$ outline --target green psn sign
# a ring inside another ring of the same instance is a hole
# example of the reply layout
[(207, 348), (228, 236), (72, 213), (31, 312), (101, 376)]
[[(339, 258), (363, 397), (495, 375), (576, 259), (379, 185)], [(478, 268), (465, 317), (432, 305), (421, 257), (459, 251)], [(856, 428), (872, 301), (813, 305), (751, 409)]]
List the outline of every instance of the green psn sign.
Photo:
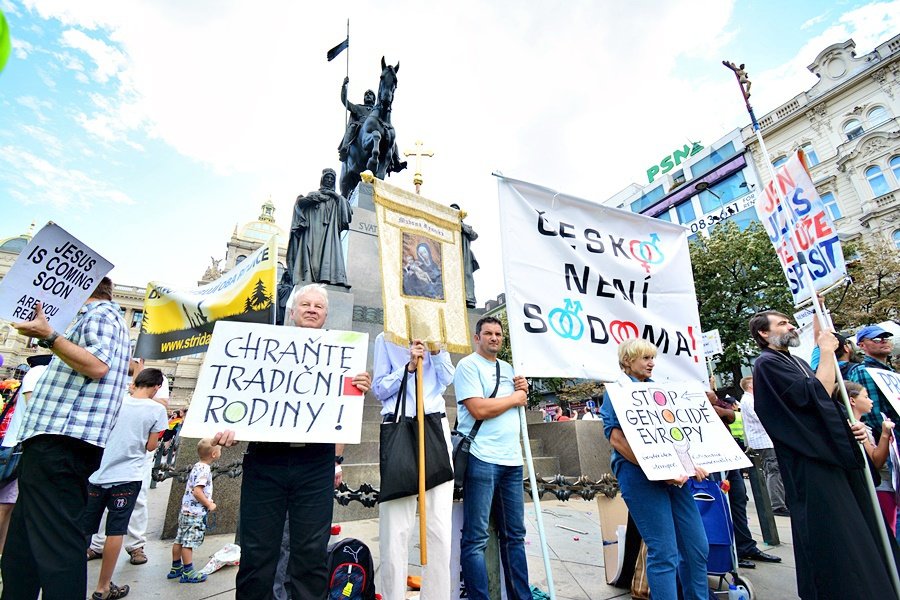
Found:
[(698, 142), (694, 142), (691, 144), (685, 144), (682, 149), (677, 149), (671, 154), (663, 158), (658, 165), (654, 165), (647, 169), (648, 182), (652, 183), (657, 175), (662, 174), (666, 174), (680, 164), (685, 159), (698, 153), (703, 150), (703, 146)]

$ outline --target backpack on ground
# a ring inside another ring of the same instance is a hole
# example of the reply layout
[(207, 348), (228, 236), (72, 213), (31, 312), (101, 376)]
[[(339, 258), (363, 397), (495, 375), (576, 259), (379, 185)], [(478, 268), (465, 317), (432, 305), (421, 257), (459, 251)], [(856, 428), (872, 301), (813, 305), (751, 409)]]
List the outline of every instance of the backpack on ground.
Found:
[(371, 553), (366, 544), (356, 538), (346, 538), (328, 546), (328, 600), (375, 600), (374, 565)]

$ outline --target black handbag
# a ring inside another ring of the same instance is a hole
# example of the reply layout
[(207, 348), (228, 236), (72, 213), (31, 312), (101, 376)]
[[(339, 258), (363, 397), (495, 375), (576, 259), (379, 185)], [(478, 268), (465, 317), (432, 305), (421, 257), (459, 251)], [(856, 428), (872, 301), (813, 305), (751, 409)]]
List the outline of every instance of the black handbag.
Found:
[[(477, 420), (471, 431), (467, 434), (460, 432), (456, 427), (452, 430), (451, 434), (454, 481), (454, 486), (456, 490), (462, 490), (470, 452), (471, 445), (484, 420)], [(500, 377), (500, 365), (499, 360), (496, 363), (495, 388), (489, 397), (494, 398), (498, 392)]]
[[(18, 474), (18, 467), (22, 452), (22, 446), (19, 442), (15, 447), (0, 447), (0, 486), (4, 486), (17, 478)], [(0, 415), (0, 423), (4, 420), (9, 412), (15, 407), (18, 397), (18, 391), (6, 404)]]
[[(379, 503), (418, 494), (418, 467), (419, 463), (418, 440), (418, 420), (414, 417), (407, 417), (405, 413), (406, 407), (405, 398), (408, 375), (405, 371), (397, 398), (394, 411), (394, 420), (381, 424), (380, 433), (380, 480)], [(430, 489), (453, 479), (453, 473), (444, 436), (441, 413), (433, 413), (424, 415), (425, 434), (426, 474), (425, 488)]]

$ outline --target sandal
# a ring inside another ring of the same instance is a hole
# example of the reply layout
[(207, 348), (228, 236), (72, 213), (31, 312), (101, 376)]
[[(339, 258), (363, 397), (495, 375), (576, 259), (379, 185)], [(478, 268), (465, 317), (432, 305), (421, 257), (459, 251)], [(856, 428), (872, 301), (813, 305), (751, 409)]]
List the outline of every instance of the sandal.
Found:
[(193, 569), (189, 571), (183, 571), (180, 578), (180, 583), (199, 583), (207, 581), (207, 575), (199, 572)]
[(133, 565), (139, 565), (147, 563), (148, 559), (144, 551), (143, 547), (137, 547), (127, 553), (130, 555), (130, 563)]
[(109, 592), (105, 597), (99, 592), (94, 592), (91, 597), (91, 600), (115, 600), (126, 597), (131, 589), (128, 585), (118, 586), (111, 582)]
[(102, 557), (102, 552), (98, 552), (92, 549), (93, 548), (88, 548), (86, 554), (86, 560), (89, 561), (103, 558)]

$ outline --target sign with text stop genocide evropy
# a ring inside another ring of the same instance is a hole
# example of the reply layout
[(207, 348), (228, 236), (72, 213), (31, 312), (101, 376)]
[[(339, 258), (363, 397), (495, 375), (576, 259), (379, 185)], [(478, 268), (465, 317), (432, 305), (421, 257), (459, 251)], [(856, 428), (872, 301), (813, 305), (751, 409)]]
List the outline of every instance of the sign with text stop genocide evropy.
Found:
[(751, 462), (736, 443), (710, 403), (700, 382), (642, 382), (610, 383), (606, 388), (622, 430), (641, 468), (649, 480), (663, 481), (686, 475), (693, 475), (695, 466), (702, 467), (710, 472), (737, 469), (751, 466)]
[(234, 430), (236, 439), (242, 441), (313, 443), (360, 443), (364, 394), (351, 383), (354, 376), (365, 371), (369, 336), (363, 333), (225, 321), (217, 321), (182, 431), (183, 437), (204, 438), (225, 430)]
[(16, 322), (33, 320), (35, 303), (40, 301), (49, 323), (58, 331), (64, 331), (101, 280), (114, 267), (111, 263), (55, 223), (50, 222), (35, 235), (0, 283), (0, 318)]

